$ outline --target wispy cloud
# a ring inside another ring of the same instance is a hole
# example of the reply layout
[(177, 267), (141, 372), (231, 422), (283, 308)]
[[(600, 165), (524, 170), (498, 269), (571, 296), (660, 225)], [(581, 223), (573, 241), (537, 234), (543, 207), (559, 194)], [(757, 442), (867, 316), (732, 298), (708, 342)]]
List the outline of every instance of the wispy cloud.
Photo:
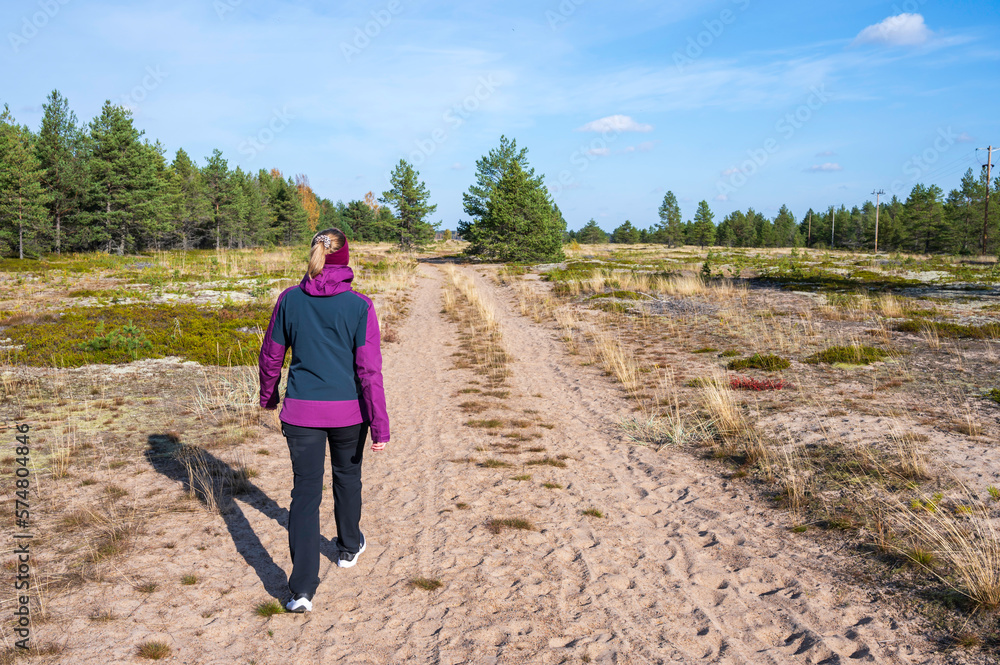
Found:
[(804, 170), (807, 172), (817, 173), (826, 172), (834, 172), (841, 171), (844, 169), (837, 163), (828, 162), (812, 166)]
[(816, 157), (826, 157), (835, 156), (836, 154), (837, 153), (831, 150), (826, 150), (828, 151), (823, 151), (816, 154)]
[(889, 17), (878, 23), (867, 27), (859, 33), (851, 45), (865, 45), (869, 44), (895, 46), (916, 46), (926, 43), (933, 35), (932, 31), (926, 26), (923, 16), (919, 14), (904, 13)]
[(961, 132), (956, 138), (956, 141), (960, 143), (969, 143), (974, 141), (975, 137), (972, 136), (965, 132)]
[(586, 132), (649, 132), (653, 130), (653, 126), (648, 124), (640, 123), (629, 116), (623, 115), (612, 115), (588, 123), (577, 129), (577, 131)]

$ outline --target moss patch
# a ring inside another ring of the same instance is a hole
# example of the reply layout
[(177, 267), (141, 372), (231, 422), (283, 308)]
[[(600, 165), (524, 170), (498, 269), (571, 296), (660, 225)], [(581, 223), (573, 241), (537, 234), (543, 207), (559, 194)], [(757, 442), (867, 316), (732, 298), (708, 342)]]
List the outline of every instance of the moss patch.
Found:
[(946, 322), (912, 319), (898, 323), (894, 330), (917, 334), (929, 330), (934, 331), (940, 337), (950, 338), (995, 339), (1000, 338), (1000, 323), (991, 323), (980, 326), (972, 326)]
[(4, 330), (4, 335), (23, 348), (12, 351), (12, 361), (34, 366), (78, 367), (90, 364), (119, 364), (141, 359), (175, 356), (209, 365), (256, 365), (260, 342), (257, 331), (266, 329), (271, 311), (270, 304), (250, 304), (228, 305), (221, 308), (204, 308), (188, 304), (134, 305), (101, 307), (72, 307), (63, 311), (61, 316), (48, 314), (13, 324)]
[(746, 358), (732, 361), (727, 365), (727, 369), (735, 371), (750, 369), (757, 369), (767, 371), (777, 371), (786, 369), (790, 366), (790, 362), (786, 359), (776, 355), (771, 354), (763, 355), (758, 353)]
[(834, 346), (806, 358), (804, 362), (814, 364), (819, 363), (853, 365), (866, 365), (884, 360), (890, 356), (889, 352), (881, 348), (859, 345)]

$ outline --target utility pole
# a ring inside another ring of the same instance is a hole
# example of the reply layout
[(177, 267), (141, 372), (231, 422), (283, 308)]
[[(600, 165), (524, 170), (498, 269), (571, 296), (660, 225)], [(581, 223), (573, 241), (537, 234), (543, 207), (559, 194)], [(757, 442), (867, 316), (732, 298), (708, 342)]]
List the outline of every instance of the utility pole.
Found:
[(878, 252), (878, 240), (879, 218), (879, 204), (880, 196), (885, 194), (884, 190), (880, 190), (876, 191), (873, 191), (872, 194), (876, 195), (876, 210), (875, 233), (875, 244), (874, 251), (876, 255)]
[(989, 193), (991, 173), (992, 153), (992, 145), (987, 147), (988, 157), (986, 167), (986, 194), (984, 210), (984, 222), (982, 238), (982, 253), (985, 257), (987, 250), (988, 215), (990, 193)]

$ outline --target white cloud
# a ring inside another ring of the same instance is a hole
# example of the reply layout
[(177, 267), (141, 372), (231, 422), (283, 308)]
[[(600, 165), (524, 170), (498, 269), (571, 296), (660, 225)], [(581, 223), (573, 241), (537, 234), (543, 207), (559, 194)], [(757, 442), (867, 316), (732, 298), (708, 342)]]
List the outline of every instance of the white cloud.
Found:
[(962, 143), (967, 143), (972, 142), (976, 139), (965, 132), (962, 132), (956, 137), (956, 141)]
[(734, 168), (728, 168), (721, 172), (721, 175), (725, 177), (726, 176), (734, 175), (740, 173), (742, 173), (741, 169), (733, 167)]
[(827, 150), (827, 151), (820, 152), (816, 154), (816, 157), (824, 157), (835, 156), (836, 154), (835, 152), (831, 150)]
[(577, 129), (577, 131), (588, 132), (624, 132), (628, 131), (639, 132), (648, 132), (653, 130), (653, 126), (648, 124), (639, 123), (629, 116), (621, 115), (611, 115), (588, 123)]
[(828, 162), (820, 165), (814, 165), (804, 170), (807, 172), (812, 172), (816, 173), (821, 172), (834, 172), (843, 170), (841, 166), (837, 163)]
[(586, 155), (597, 156), (606, 156), (610, 154), (610, 149), (606, 148), (597, 148), (595, 149), (590, 149), (586, 151)]
[(867, 27), (859, 33), (851, 45), (879, 44), (893, 46), (911, 46), (920, 45), (928, 41), (933, 34), (925, 24), (923, 16), (919, 14), (904, 13), (889, 17), (878, 23)]
[(720, 194), (716, 196), (715, 195), (714, 200), (721, 202), (725, 202), (729, 200), (729, 196), (725, 194)]
[(450, 168), (453, 170), (463, 170), (465, 167), (459, 162), (455, 162)]

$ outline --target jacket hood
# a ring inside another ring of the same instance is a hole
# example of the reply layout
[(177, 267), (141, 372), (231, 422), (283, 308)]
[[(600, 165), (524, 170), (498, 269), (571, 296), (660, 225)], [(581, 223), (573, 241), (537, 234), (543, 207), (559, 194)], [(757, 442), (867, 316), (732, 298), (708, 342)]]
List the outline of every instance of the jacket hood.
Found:
[(311, 296), (332, 296), (351, 290), (351, 285), (354, 275), (353, 271), (349, 266), (326, 264), (319, 275), (311, 279), (306, 272), (300, 284), (302, 291)]

